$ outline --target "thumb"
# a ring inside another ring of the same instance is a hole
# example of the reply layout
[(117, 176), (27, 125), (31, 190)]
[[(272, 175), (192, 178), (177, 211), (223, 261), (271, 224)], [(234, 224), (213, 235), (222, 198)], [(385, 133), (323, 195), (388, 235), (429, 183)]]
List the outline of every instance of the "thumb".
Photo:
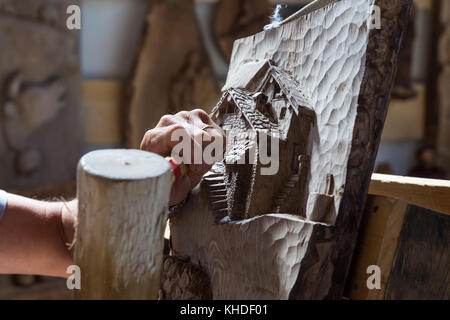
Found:
[(177, 204), (183, 201), (188, 195), (191, 190), (191, 180), (189, 176), (190, 175), (185, 175), (174, 183), (172, 186), (169, 204), (169, 206), (172, 206)]

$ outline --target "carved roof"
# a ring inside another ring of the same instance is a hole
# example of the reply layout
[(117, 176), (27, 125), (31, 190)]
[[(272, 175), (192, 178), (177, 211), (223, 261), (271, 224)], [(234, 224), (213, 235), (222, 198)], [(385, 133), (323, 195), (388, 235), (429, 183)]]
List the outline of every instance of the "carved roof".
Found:
[(299, 82), (295, 80), (295, 78), (280, 68), (275, 66), (271, 65), (269, 69), (266, 77), (260, 89), (261, 90), (269, 83), (271, 79), (274, 79), (280, 87), (281, 90), (289, 100), (292, 107), (298, 116), (300, 111), (304, 111), (309, 113), (314, 114), (314, 110), (312, 109), (311, 102), (307, 95), (304, 92), (304, 90)]
[(272, 132), (279, 132), (278, 125), (258, 110), (256, 108), (256, 102), (251, 95), (242, 90), (238, 89), (230, 89), (227, 93), (233, 100), (236, 104), (237, 108), (241, 111), (243, 116), (252, 128), (256, 130), (269, 130)]
[(273, 61), (269, 60), (264, 60), (260, 61), (251, 61), (241, 66), (240, 72), (231, 73), (225, 85), (222, 90), (226, 92), (232, 89), (241, 89), (250, 92), (263, 92), (271, 82), (275, 80), (282, 92), (287, 97), (296, 113), (298, 115), (299, 111), (304, 111), (313, 115), (314, 113), (309, 96), (304, 87), (291, 75), (286, 71), (274, 65)]

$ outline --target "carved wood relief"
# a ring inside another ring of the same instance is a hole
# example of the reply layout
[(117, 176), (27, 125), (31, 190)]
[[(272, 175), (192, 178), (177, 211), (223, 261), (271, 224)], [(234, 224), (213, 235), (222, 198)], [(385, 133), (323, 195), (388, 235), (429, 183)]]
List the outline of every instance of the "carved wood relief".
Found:
[[(401, 40), (406, 29), (411, 7), (411, 0), (335, 0), (329, 5), (274, 28), (235, 42), (229, 74), (221, 99), (211, 114), (222, 127), (230, 132), (234, 148), (228, 148), (224, 162), (216, 164), (194, 191), (185, 207), (171, 219), (172, 251), (174, 256), (188, 260), (190, 264), (198, 266), (207, 274), (213, 299), (317, 299), (341, 297), (355, 242), (394, 79)], [(238, 133), (246, 131), (280, 138), (280, 169), (277, 175), (264, 177), (256, 169), (262, 169), (260, 144)], [(373, 4), (381, 7), (381, 29), (368, 29)], [(242, 157), (253, 157), (255, 164), (236, 165)], [(194, 275), (185, 284), (190, 288), (198, 280)], [(175, 276), (166, 280), (179, 283), (180, 279)], [(166, 290), (165, 298), (177, 298)]]
[[(211, 200), (219, 219), (241, 220), (269, 213), (285, 212), (305, 216), (306, 209), (305, 196), (305, 182), (309, 174), (309, 154), (308, 150), (312, 129), (315, 123), (315, 114), (308, 99), (301, 90), (301, 85), (291, 76), (268, 60), (264, 60), (254, 63), (248, 63), (240, 73), (244, 76), (237, 79), (230, 78), (224, 90), (222, 98), (212, 113), (212, 119), (230, 133), (224, 163), (216, 165), (212, 172), (204, 178), (210, 189)], [(260, 147), (264, 142), (268, 150), (273, 141), (280, 150), (270, 150), (280, 155), (276, 176), (265, 173)]]
[[(163, 115), (196, 108), (210, 110), (220, 96), (219, 90), (198, 23), (192, 0), (150, 0), (146, 28), (126, 99), (125, 140), (127, 146), (137, 148), (146, 130), (155, 126)], [(268, 21), (270, 7), (268, 1), (240, 0), (225, 0), (219, 2), (211, 14), (211, 34), (206, 34), (218, 48), (213, 48), (224, 56), (224, 61), (228, 62), (232, 43), (239, 37), (251, 34), (265, 25)]]
[(4, 188), (19, 188), (38, 184), (45, 184), (66, 181), (74, 179), (76, 166), (81, 152), (83, 134), (80, 113), (80, 90), (81, 80), (79, 68), (78, 45), (78, 32), (68, 30), (66, 26), (67, 15), (66, 10), (68, 6), (79, 2), (64, 0), (28, 0), (14, 1), (0, 0), (0, 43), (2, 53), (0, 59), (0, 163), (4, 169), (0, 171), (0, 185)]

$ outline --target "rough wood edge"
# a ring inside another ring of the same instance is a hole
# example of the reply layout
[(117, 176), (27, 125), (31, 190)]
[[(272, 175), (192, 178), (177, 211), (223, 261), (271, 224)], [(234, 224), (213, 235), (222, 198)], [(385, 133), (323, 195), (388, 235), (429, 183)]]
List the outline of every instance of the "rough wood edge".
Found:
[(403, 37), (407, 29), (412, 7), (412, 0), (376, 0), (375, 4), (381, 8), (381, 29), (370, 30), (366, 61), (366, 71), (361, 86), (362, 90), (359, 100), (358, 114), (355, 122), (368, 124), (360, 129), (373, 132), (364, 143), (357, 137), (360, 133), (359, 126), (355, 127), (346, 181), (353, 181), (346, 184), (343, 198), (340, 205), (338, 218), (336, 222), (334, 239), (338, 245), (333, 252), (331, 259), (334, 267), (331, 286), (328, 291), (327, 299), (338, 299), (342, 297), (344, 288), (357, 238), (369, 186), (371, 174), (373, 170), (390, 99), (391, 92), (397, 67), (398, 56), (401, 46)]
[[(405, 216), (409, 206), (407, 202), (380, 196), (371, 195), (367, 200), (357, 245), (355, 251), (350, 273), (347, 281), (345, 294), (347, 298), (354, 300), (383, 300), (389, 277), (393, 264), (395, 255), (397, 251), (398, 239), (403, 226)], [(369, 290), (367, 286), (367, 280), (371, 274), (367, 274), (367, 268), (371, 265), (376, 265), (380, 267), (381, 271), (381, 288), (377, 289)]]

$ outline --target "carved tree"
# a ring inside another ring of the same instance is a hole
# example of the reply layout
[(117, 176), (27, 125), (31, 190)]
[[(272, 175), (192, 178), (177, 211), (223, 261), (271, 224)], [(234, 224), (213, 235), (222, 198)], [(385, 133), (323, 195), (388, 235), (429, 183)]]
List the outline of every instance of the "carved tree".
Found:
[(78, 31), (66, 29), (67, 11), (68, 5), (79, 4), (79, 1), (59, 0), (24, 0), (20, 1), (0, 0), (0, 41), (1, 45), (0, 70), (0, 165), (11, 170), (0, 170), (0, 185), (5, 188), (21, 188), (39, 184), (48, 184), (75, 179), (76, 165), (81, 154), (83, 131), (79, 99), (81, 82), (78, 51)]
[[(279, 26), (235, 42), (228, 79), (222, 97), (212, 114), (213, 118), (230, 133), (232, 148), (227, 148), (225, 160), (215, 165), (195, 190), (184, 208), (170, 219), (172, 256), (187, 260), (189, 268), (201, 268), (211, 284), (199, 295), (191, 294), (192, 299), (211, 295), (215, 299), (320, 299), (341, 297), (356, 240), (364, 204), (390, 97), (402, 38), (407, 26), (411, 8), (411, 0), (343, 0), (339, 1), (319, 1)], [(206, 280), (191, 272), (181, 280), (176, 276), (183, 274), (186, 263), (173, 265), (172, 278), (165, 276), (164, 298), (178, 298), (183, 290), (195, 293), (196, 282)], [(261, 158), (266, 150), (250, 136), (255, 134), (279, 140), (279, 172), (272, 176), (264, 176), (262, 169), (268, 169)], [(374, 9), (374, 4), (381, 8), (381, 29), (371, 29)], [(238, 164), (246, 157), (246, 165)], [(172, 293), (168, 288), (177, 288)]]

